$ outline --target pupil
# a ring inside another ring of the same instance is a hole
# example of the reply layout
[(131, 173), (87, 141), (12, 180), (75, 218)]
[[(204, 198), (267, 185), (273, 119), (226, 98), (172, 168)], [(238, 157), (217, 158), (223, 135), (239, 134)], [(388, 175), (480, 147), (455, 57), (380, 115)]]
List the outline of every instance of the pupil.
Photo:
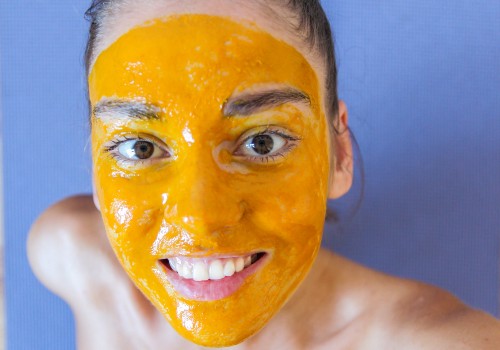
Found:
[(271, 136), (267, 135), (259, 135), (255, 137), (254, 137), (252, 145), (251, 145), (254, 151), (261, 155), (264, 155), (269, 153), (273, 150), (274, 142)]
[(147, 159), (151, 157), (153, 155), (154, 151), (154, 147), (150, 142), (144, 141), (137, 141), (134, 146), (134, 151), (137, 158), (142, 159)]

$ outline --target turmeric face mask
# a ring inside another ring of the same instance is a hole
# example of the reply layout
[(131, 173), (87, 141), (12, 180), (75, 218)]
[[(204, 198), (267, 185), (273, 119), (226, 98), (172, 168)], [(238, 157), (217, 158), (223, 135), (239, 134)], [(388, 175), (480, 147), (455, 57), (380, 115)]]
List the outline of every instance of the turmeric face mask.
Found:
[(278, 312), (307, 274), (319, 250), (325, 214), (329, 173), (329, 146), (327, 121), (320, 105), (319, 86), (315, 73), (305, 58), (292, 46), (251, 25), (243, 25), (224, 18), (205, 15), (182, 15), (152, 21), (129, 31), (98, 56), (89, 77), (90, 97), (93, 109), (92, 126), (92, 151), (96, 191), (109, 241), (123, 267), (133, 281), (179, 333), (191, 341), (204, 346), (227, 346), (239, 343), (258, 331)]

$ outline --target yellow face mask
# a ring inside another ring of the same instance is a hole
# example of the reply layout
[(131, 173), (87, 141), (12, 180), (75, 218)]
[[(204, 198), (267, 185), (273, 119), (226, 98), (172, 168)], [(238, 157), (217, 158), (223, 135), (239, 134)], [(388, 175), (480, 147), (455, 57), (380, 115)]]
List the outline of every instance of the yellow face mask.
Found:
[(178, 332), (191, 341), (204, 346), (227, 346), (239, 343), (262, 328), (280, 309), (307, 274), (319, 250), (325, 214), (329, 173), (329, 145), (327, 120), (320, 105), (319, 84), (314, 71), (306, 60), (295, 48), (252, 26), (239, 24), (224, 18), (205, 15), (181, 15), (153, 21), (132, 29), (99, 55), (89, 76), (89, 89), (92, 108), (92, 151), (96, 191), (108, 237), (117, 256), (129, 276)]

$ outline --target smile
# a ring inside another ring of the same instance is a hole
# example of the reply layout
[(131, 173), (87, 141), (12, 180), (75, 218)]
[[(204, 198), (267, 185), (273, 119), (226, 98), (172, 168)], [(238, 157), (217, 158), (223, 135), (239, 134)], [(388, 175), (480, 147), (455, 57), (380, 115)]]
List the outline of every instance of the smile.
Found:
[(266, 253), (261, 252), (259, 253), (227, 257), (201, 258), (197, 258), (178, 256), (160, 260), (165, 269), (168, 278), (178, 293), (189, 299), (206, 301), (217, 300), (227, 297), (237, 291), (247, 277), (254, 273), (265, 259)]

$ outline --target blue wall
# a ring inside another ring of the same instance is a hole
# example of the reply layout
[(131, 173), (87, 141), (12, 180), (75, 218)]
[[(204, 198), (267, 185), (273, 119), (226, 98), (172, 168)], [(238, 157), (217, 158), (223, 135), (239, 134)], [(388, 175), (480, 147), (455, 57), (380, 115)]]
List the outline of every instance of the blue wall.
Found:
[[(332, 205), (343, 219), (339, 224), (327, 224), (324, 244), (353, 259), (389, 273), (423, 280), (446, 288), (474, 306), (496, 314), (498, 310), (499, 283), (500, 213), (500, 110), (500, 2), (491, 0), (472, 5), (467, 0), (413, 1), (324, 0), (334, 28), (340, 74), (339, 92), (350, 108), (351, 123), (364, 157), (365, 181), (364, 201), (356, 215), (351, 215), (353, 204), (360, 191), (359, 171), (356, 187), (348, 197)], [(7, 324), (9, 349), (74, 349), (74, 325), (71, 313), (67, 306), (38, 283), (30, 271), (26, 258), (25, 241), (31, 223), (49, 204), (71, 194), (90, 191), (90, 165), (87, 146), (88, 132), (82, 57), (87, 26), (82, 17), (88, 1), (17, 0), (0, 2), (1, 63), (4, 146)]]

